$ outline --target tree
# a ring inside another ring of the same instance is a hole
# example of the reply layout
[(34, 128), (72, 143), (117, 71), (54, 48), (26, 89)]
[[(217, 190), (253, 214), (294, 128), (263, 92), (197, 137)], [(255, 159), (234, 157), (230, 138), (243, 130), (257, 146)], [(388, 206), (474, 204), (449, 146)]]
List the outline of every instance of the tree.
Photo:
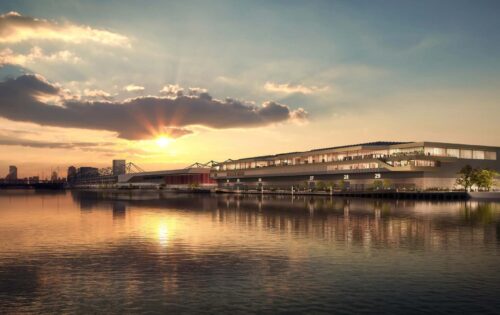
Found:
[(390, 189), (392, 186), (392, 181), (389, 179), (384, 179), (383, 181), (383, 185), (384, 189)]
[(329, 189), (333, 189), (335, 188), (335, 184), (334, 181), (329, 181), (327, 184), (327, 185)]
[(378, 190), (382, 189), (384, 185), (385, 184), (381, 181), (383, 180), (374, 180), (373, 185), (373, 189)]
[(326, 186), (325, 182), (321, 181), (318, 181), (316, 184), (316, 188), (318, 191), (322, 191), (326, 190)]
[(340, 190), (344, 190), (346, 188), (346, 184), (345, 180), (341, 179), (340, 181), (339, 179), (338, 186)]
[(304, 190), (309, 190), (310, 188), (310, 182), (306, 180), (307, 181), (302, 182), (304, 183), (303, 186)]
[(487, 169), (482, 169), (480, 170), (475, 170), (475, 175), (473, 179), (474, 183), (479, 187), (477, 188), (482, 188), (489, 191), (490, 190), (494, 183), (495, 177), (499, 175), (496, 171)]
[(474, 185), (477, 180), (477, 170), (473, 169), (470, 165), (465, 165), (458, 173), (459, 177), (457, 178), (456, 183), (461, 186), (463, 186), (466, 191), (469, 191), (472, 185)]

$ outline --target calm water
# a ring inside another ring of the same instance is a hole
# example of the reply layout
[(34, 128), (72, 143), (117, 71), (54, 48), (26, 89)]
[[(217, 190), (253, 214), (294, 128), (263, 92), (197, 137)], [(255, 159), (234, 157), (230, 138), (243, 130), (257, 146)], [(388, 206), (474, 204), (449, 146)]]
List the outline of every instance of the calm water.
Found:
[(500, 203), (400, 201), (299, 197), (208, 195), (172, 195), (159, 198), (155, 195), (105, 194), (74, 192), (45, 194), (23, 191), (1, 191), (0, 196), (0, 313), (222, 313), (322, 313), (416, 313), (424, 311), (431, 313), (500, 313)]

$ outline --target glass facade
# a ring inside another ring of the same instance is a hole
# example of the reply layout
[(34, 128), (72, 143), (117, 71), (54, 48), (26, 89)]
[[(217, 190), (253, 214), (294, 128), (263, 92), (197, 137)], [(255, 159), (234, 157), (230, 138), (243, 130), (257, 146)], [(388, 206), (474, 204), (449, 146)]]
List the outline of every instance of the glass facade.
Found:
[(461, 149), (460, 152), (460, 158), (465, 159), (472, 159), (472, 150), (466, 149)]
[[(326, 152), (315, 154), (312, 152), (307, 152), (292, 154), (286, 154), (269, 157), (250, 159), (243, 161), (232, 161), (220, 164), (215, 168), (218, 170), (238, 170), (259, 168), (266, 167), (281, 167), (285, 166), (335, 162), (374, 159), (379, 159), (392, 165), (405, 165), (406, 161), (419, 161), (412, 165), (419, 166), (434, 166), (425, 161), (415, 159), (420, 156), (450, 157), (464, 159), (476, 159), (497, 160), (497, 153), (493, 151), (454, 148), (413, 146), (415, 147), (403, 148), (372, 149), (366, 148), (360, 149), (355, 147), (347, 148), (343, 151)], [(401, 161), (393, 162), (395, 158), (401, 158)], [(353, 164), (348, 165), (362, 165), (359, 163)]]
[(425, 147), (424, 150), (424, 154), (428, 156), (446, 156), (446, 150), (445, 148), (431, 147)]
[(459, 158), (460, 156), (460, 150), (458, 149), (452, 148), (454, 149), (449, 148), (445, 150), (447, 151), (446, 152), (447, 156), (452, 157), (454, 157)]
[(478, 150), (473, 150), (473, 159), (485, 159), (485, 156), (484, 151)]
[(485, 159), (490, 160), (495, 160), (497, 159), (497, 155), (496, 152), (489, 151), (485, 151)]

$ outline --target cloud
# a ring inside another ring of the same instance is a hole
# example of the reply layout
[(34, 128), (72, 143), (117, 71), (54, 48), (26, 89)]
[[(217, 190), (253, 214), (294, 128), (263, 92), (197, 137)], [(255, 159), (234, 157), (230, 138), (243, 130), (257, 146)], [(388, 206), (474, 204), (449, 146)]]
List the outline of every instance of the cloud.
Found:
[[(49, 82), (39, 75), (23, 75), (13, 79), (9, 79), (0, 83), (0, 116), (15, 121), (31, 122), (43, 125), (111, 131), (115, 132), (122, 138), (133, 140), (152, 138), (160, 134), (165, 134), (175, 138), (191, 133), (188, 127), (196, 125), (220, 129), (226, 128), (257, 127), (293, 120), (307, 120), (307, 112), (302, 109), (292, 110), (286, 105), (271, 101), (264, 102), (261, 107), (247, 102), (228, 98), (224, 100), (213, 99), (206, 90), (194, 89), (188, 89), (188, 95), (182, 95), (174, 98), (153, 96), (139, 97), (122, 101), (84, 101), (70, 98), (64, 95), (66, 91), (59, 86)], [(44, 100), (59, 97), (61, 101), (57, 106), (47, 104)]]
[(28, 54), (17, 54), (13, 52), (10, 48), (6, 48), (0, 51), (0, 65), (6, 64), (26, 66), (28, 64), (33, 63), (37, 61), (54, 62), (60, 62), (77, 63), (81, 61), (81, 59), (68, 50), (64, 50), (60, 51), (50, 54), (45, 54), (40, 47), (34, 46)]
[(280, 84), (271, 82), (265, 82), (264, 89), (268, 91), (286, 94), (300, 93), (303, 94), (312, 94), (325, 91), (329, 89), (328, 86), (318, 87), (320, 86), (307, 86), (298, 84), (296, 85), (289, 83)]
[(24, 16), (16, 12), (10, 12), (0, 16), (0, 43), (16, 43), (33, 40), (54, 40), (72, 43), (94, 42), (106, 45), (129, 47), (131, 42), (126, 36), (105, 30), (93, 28), (89, 26), (73, 24), (69, 22), (59, 23), (54, 21), (36, 18), (28, 16)]
[(172, 97), (174, 98), (179, 97), (184, 95), (184, 89), (178, 85), (176, 84), (172, 85), (171, 83), (170, 85), (166, 85), (159, 91), (161, 95), (164, 95), (168, 97)]
[(128, 92), (139, 92), (144, 91), (145, 88), (143, 86), (139, 86), (134, 84), (132, 84), (125, 86), (123, 89)]
[(106, 143), (84, 142), (53, 142), (32, 140), (15, 137), (0, 135), (0, 145), (15, 146), (20, 146), (36, 148), (64, 149), (75, 149), (79, 148), (88, 150), (94, 148), (101, 146), (107, 146), (114, 145), (111, 143)]
[(88, 99), (93, 99), (95, 100), (100, 99), (109, 100), (113, 99), (113, 96), (109, 93), (105, 91), (97, 89), (92, 89), (94, 90), (88, 89), (84, 89), (83, 94), (83, 96), (87, 98)]
[(168, 98), (174, 99), (178, 97), (186, 96), (204, 98), (208, 100), (212, 98), (206, 89), (195, 87), (190, 87), (185, 89), (176, 84), (172, 85), (166, 85), (160, 90), (160, 94)]

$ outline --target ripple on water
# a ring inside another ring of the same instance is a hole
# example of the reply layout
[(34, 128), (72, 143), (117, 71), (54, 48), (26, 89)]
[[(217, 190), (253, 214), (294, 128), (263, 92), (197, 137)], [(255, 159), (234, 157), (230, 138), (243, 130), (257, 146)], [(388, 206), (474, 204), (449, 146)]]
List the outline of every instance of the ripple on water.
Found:
[(318, 198), (293, 200), (268, 196), (237, 196), (179, 195), (159, 200), (117, 200), (75, 192), (44, 196), (36, 195), (6, 196), (0, 191), (0, 309), (5, 313), (229, 313), (397, 313), (404, 309), (406, 313), (470, 313), (495, 312), (499, 309), (500, 277), (500, 205), (496, 203), (434, 203), (418, 201), (393, 201)]

